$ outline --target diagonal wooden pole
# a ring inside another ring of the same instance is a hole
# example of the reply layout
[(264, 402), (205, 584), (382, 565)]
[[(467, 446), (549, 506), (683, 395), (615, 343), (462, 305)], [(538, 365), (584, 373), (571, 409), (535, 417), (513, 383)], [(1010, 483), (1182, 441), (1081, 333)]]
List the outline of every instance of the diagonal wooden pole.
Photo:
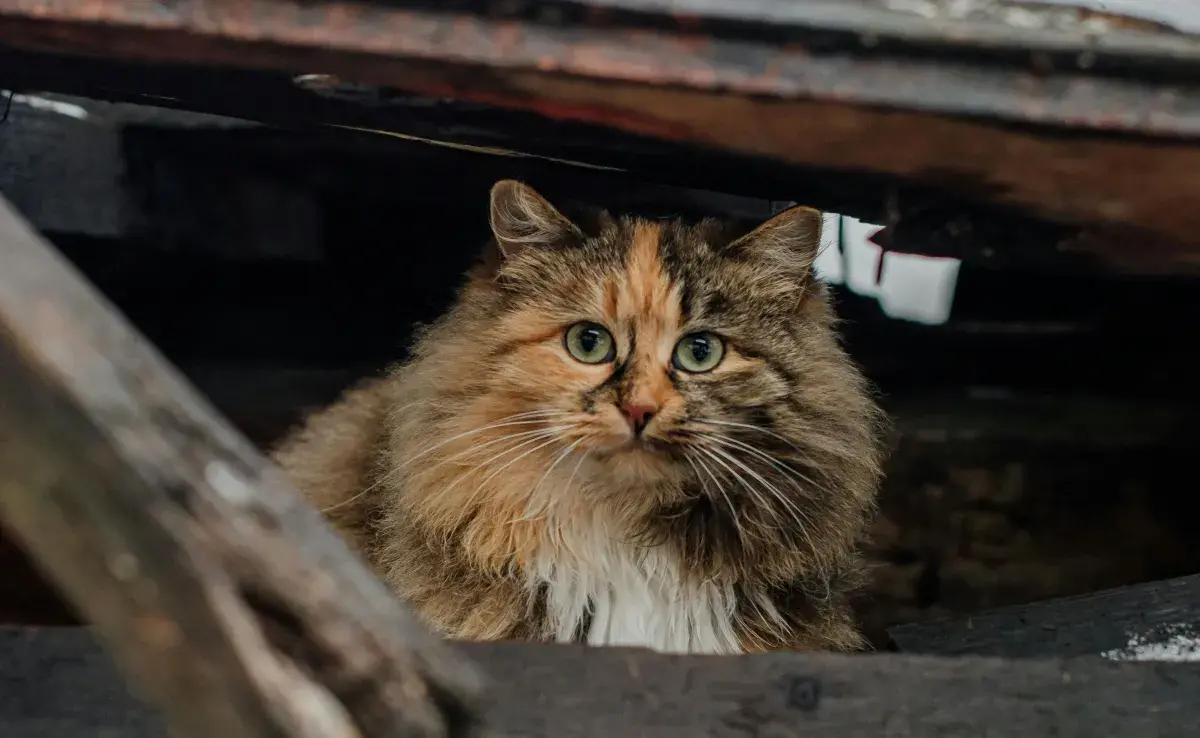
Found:
[(359, 736), (457, 736), (471, 732), (482, 689), (482, 677), (463, 655), (430, 635), (283, 480), (80, 275), (0, 198), (0, 519), (98, 633), (137, 692), (161, 708), (176, 735), (191, 738), (349, 738)]

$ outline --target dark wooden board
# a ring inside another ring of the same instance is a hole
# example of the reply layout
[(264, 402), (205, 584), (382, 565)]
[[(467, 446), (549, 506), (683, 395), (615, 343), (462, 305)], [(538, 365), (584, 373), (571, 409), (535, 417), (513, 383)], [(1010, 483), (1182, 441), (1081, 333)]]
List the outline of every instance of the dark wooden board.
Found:
[[(955, 197), (1012, 209), (1057, 222), (1133, 229), (1107, 241), (1116, 254), (1188, 251), (1200, 228), (1200, 208), (1191, 206), (1200, 184), (1197, 38), (1160, 29), (1094, 31), (1094, 25), (1079, 20), (1072, 31), (1046, 27), (1064, 41), (1053, 49), (1039, 48), (1020, 24), (991, 20), (942, 22), (873, 5), (865, 15), (857, 3), (761, 3), (803, 22), (727, 18), (713, 27), (692, 23), (708, 3), (661, 3), (632, 25), (613, 15), (612, 3), (556, 3), (576, 7), (576, 13), (532, 3), (348, 3), (311, 4), (287, 0), (246, 0), (235, 7), (213, 0), (152, 8), (130, 0), (0, 1), (0, 42), (26, 50), (147, 62), (325, 75), (403, 90), (420, 98), (515, 111), (545, 122), (576, 123), (733, 156), (747, 183), (765, 160), (798, 170), (870, 174), (881, 191), (916, 184)], [(635, 168), (652, 173), (658, 163), (646, 157)], [(975, 31), (1003, 42), (989, 46)], [(77, 76), (87, 77), (86, 61), (79, 61)]]
[(1200, 576), (1190, 576), (1085, 595), (1002, 609), (962, 619), (896, 626), (889, 631), (898, 648), (907, 653), (947, 656), (985, 656), (1009, 658), (1066, 658), (1115, 652), (1114, 657), (1129, 658), (1140, 647), (1157, 644), (1170, 649), (1173, 638), (1180, 641), (1173, 648), (1195, 653), (1193, 658), (1200, 659)]
[[(0, 50), (0, 66), (21, 70), (5, 81), (33, 89), (65, 87), (122, 102), (56, 93), (18, 92), (0, 132), (0, 190), (41, 232), (142, 241), (147, 250), (195, 253), (240, 260), (291, 258), (312, 260), (321, 256), (322, 207), (330, 192), (358, 187), (363, 200), (399, 171), (416, 167), (435, 178), (439, 171), (472, 171), (467, 177), (485, 189), (498, 179), (515, 177), (557, 182), (556, 196), (568, 185), (574, 198), (618, 208), (646, 206), (758, 221), (776, 212), (769, 199), (636, 181), (608, 170), (548, 157), (486, 156), (476, 152), (343, 128), (378, 124), (379, 109), (360, 100), (324, 100), (295, 87), (287, 76), (241, 73), (233, 95), (223, 95), (179, 70), (140, 69), (129, 93), (116, 86), (122, 74), (100, 61), (84, 77), (55, 57), (14, 55)], [(383, 110), (428, 111), (428, 104), (391, 102)], [(405, 188), (404, 200), (411, 203), (429, 195)], [(460, 130), (476, 129), (470, 119), (457, 121)], [(208, 112), (179, 109), (184, 100)], [(268, 125), (232, 116), (260, 116)], [(417, 117), (413, 124), (431, 126), (429, 117)], [(624, 156), (643, 156), (648, 152), (634, 149)], [(462, 244), (473, 253), (478, 243)], [(446, 110), (433, 116), (445, 122)], [(422, 131), (436, 136), (436, 126)]]
[[(1200, 265), (1186, 248), (1141, 238), (1137, 251), (1126, 248), (1132, 236), (1123, 230), (1085, 229), (1052, 224), (1007, 208), (997, 208), (943, 182), (907, 182), (862, 171), (791, 165), (677, 141), (658, 140), (584, 122), (560, 121), (528, 112), (421, 96), (365, 85), (297, 85), (289, 75), (270, 72), (124, 63), (107, 59), (90, 60), (86, 70), (72, 57), (0, 50), (0, 67), (8, 69), (7, 84), (33, 90), (46, 89), (145, 105), (107, 104), (75, 97), (70, 102), (92, 115), (88, 122), (59, 121), (58, 129), (71, 129), (72, 148), (107, 157), (98, 165), (58, 164), (64, 153), (24, 145), (27, 115), (12, 117), (14, 147), (0, 147), (0, 172), (11, 158), (21, 179), (46, 181), (34, 191), (44, 198), (37, 208), (19, 205), (41, 228), (62, 231), (54, 218), (44, 221), (44, 214), (101, 211), (91, 219), (106, 222), (107, 199), (137, 210), (121, 220), (128, 231), (158, 249), (196, 249), (196, 231), (211, 230), (206, 248), (244, 255), (267, 253), (289, 243), (291, 253), (311, 253), (323, 212), (312, 200), (351, 172), (361, 173), (367, 157), (392, 174), (429, 162), (486, 176), (570, 180), (592, 204), (633, 193), (644, 203), (650, 195), (661, 205), (682, 200), (715, 213), (759, 216), (773, 201), (796, 201), (877, 223), (886, 223), (889, 250), (953, 257), (987, 266), (1097, 272), (1113, 269), (1144, 274), (1198, 273)], [(304, 173), (284, 179), (279, 166), (269, 175), (251, 162), (286, 151)], [(123, 173), (116, 195), (82, 197), (78, 194), (108, 171)], [(186, 110), (241, 116), (283, 127), (263, 130), (221, 116), (188, 114)], [(211, 185), (227, 175), (232, 163), (239, 173), (226, 187)], [(55, 175), (65, 169), (72, 176), (59, 190)], [(315, 171), (326, 171), (326, 182), (316, 184)], [(120, 138), (120, 152), (107, 144)]]
[[(509, 738), (741, 738), (922, 736), (1103, 738), (1192, 737), (1200, 730), (1200, 665), (1117, 664), (1098, 660), (1008, 661), (976, 658), (946, 659), (900, 655), (847, 656), (779, 654), (743, 657), (678, 657), (637, 650), (508, 644), (460, 646), (492, 677), (491, 707), (485, 712), (482, 735)], [(0, 732), (6, 738), (155, 738), (165, 735), (154, 713), (127, 696), (108, 660), (85, 629), (0, 630)]]

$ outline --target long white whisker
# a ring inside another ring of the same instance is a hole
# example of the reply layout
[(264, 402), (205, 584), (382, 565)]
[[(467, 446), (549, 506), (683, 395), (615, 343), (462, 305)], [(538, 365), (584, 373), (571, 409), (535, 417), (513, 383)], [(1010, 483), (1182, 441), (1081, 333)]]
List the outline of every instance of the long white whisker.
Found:
[(765, 488), (764, 492), (770, 493), (792, 513), (792, 518), (799, 528), (810, 548), (820, 561), (822, 554), (815, 545), (808, 531), (808, 527), (805, 522), (812, 523), (811, 519), (804, 513), (776, 487), (743, 462), (727, 452), (717, 447), (709, 450), (733, 463), (747, 472)]
[(563, 490), (569, 491), (575, 478), (583, 464), (590, 455), (592, 451), (588, 450), (583, 453), (572, 472)]
[[(570, 455), (578, 446), (584, 442), (585, 438), (579, 438), (564, 449), (554, 460), (550, 465), (530, 494), (530, 502), (533, 503), (537, 500), (537, 493), (558, 464)], [(536, 519), (531, 513), (513, 521), (513, 523), (530, 521)], [(575, 472), (573, 472), (564, 489), (569, 489), (570, 484), (573, 480)], [(578, 463), (574, 471), (578, 471)]]
[(798, 446), (795, 442), (780, 434), (767, 429), (752, 425), (705, 419), (704, 422), (756, 431), (780, 440), (799, 453), (803, 462), (810, 466), (816, 466), (817, 462), (812, 458), (812, 454), (817, 452), (845, 459), (852, 459), (857, 455), (853, 448), (837, 442), (837, 438), (810, 425), (806, 424), (805, 439), (805, 447)]
[(443, 465), (460, 459), (464, 457), (470, 457), (475, 455), (480, 451), (506, 441), (535, 436), (539, 437), (555, 432), (573, 427), (572, 425), (559, 425), (515, 433), (511, 433), (489, 441), (476, 445), (440, 460), (436, 464), (429, 468), (430, 471)]
[[(706, 469), (713, 478), (717, 491), (725, 502), (736, 525), (737, 523), (737, 511), (731, 499), (723, 487), (716, 479), (712, 472)], [(688, 454), (684, 452), (683, 457), (693, 469), (704, 493), (711, 497), (707, 484), (700, 470), (700, 467), (694, 459)], [(703, 466), (703, 460), (699, 460), (699, 464)]]
[(536, 498), (538, 492), (542, 486), (558, 464), (563, 460), (585, 440), (584, 438), (579, 438), (569, 445), (554, 459), (533, 489), (531, 493), (531, 498)]
[(530, 436), (516, 445), (508, 447), (487, 459), (475, 465), (448, 487), (446, 491), (453, 487), (460, 480), (502, 458), (512, 452), (543, 440), (549, 437), (552, 441), (557, 440), (556, 435), (559, 431), (570, 429), (572, 425), (540, 429), (534, 433), (524, 433), (516, 435), (523, 436)]
[(713, 449), (708, 448), (701, 446), (693, 446), (696, 451), (705, 455), (711, 460), (715, 462), (726, 470), (733, 479), (738, 482), (747, 493), (754, 497), (758, 506), (765, 508), (769, 508), (769, 501), (763, 498), (761, 493), (752, 486), (748, 484), (746, 480), (731, 467), (713, 453)]
[[(455, 441), (490, 430), (518, 425), (527, 425), (546, 422), (547, 418), (567, 414), (560, 411), (532, 411), (530, 412), (508, 416), (500, 420), (476, 429), (459, 434), (453, 437), (442, 441), (408, 458), (401, 463), (390, 469), (381, 477), (358, 493), (334, 505), (323, 509), (321, 513), (326, 513), (350, 504), (368, 494), (378, 487), (391, 481), (413, 462)], [(541, 413), (554, 413), (550, 416), (526, 420), (512, 420), (516, 418), (524, 418)]]
[(539, 413), (538, 417), (531, 417), (532, 413), (526, 413), (510, 416), (478, 428), (455, 435), (421, 451), (405, 460), (401, 466), (405, 466), (453, 442), (490, 430), (498, 428), (543, 423), (550, 417), (556, 417), (567, 413), (552, 410), (552, 414), (540, 414), (550, 411), (534, 411)]
[[(790, 509), (797, 518), (797, 522), (802, 524), (801, 517), (810, 522), (812, 521), (789, 499), (774, 485), (759, 474), (743, 461), (722, 449), (713, 448), (712, 451), (744, 470), (766, 488), (764, 491), (772, 492), (778, 500)], [(708, 440), (713, 441), (724, 440), (714, 437), (709, 437)]]
[(780, 461), (776, 458), (758, 448), (734, 438), (714, 434), (700, 436), (716, 443), (746, 451), (763, 460), (790, 477), (788, 481), (803, 495), (810, 496), (810, 491), (796, 482), (801, 482), (808, 485), (817, 491), (829, 493), (829, 491), (798, 470)]
[(560, 441), (558, 437), (550, 439), (528, 450), (495, 470), (481, 481), (477, 489), (482, 489), (486, 484), (490, 480), (503, 471), (527, 456), (547, 446)]
[[(544, 446), (559, 440), (555, 435), (559, 428), (552, 431), (546, 431), (507, 448), (487, 459), (473, 466), (441, 490), (440, 494), (445, 495), (455, 488), (463, 481), (479, 471), (484, 469), (490, 464), (501, 459), (507, 455), (533, 444), (540, 442), (549, 437), (549, 440), (529, 450), (532, 452)], [(467, 514), (473, 507), (475, 502), (483, 488), (482, 483), (475, 488), (468, 498), (458, 505), (462, 514)], [(528, 452), (520, 455), (514, 459), (512, 463), (525, 457)], [(504, 465), (501, 470), (508, 467), (511, 463)], [(491, 478), (494, 474), (486, 478)]]
[(810, 464), (814, 462), (809, 455), (809, 451), (799, 446), (794, 442), (786, 437), (778, 433), (765, 428), (749, 424), (718, 420), (706, 418), (695, 418), (695, 421), (714, 425), (738, 428), (755, 431), (769, 436), (781, 441), (802, 455), (805, 462)]

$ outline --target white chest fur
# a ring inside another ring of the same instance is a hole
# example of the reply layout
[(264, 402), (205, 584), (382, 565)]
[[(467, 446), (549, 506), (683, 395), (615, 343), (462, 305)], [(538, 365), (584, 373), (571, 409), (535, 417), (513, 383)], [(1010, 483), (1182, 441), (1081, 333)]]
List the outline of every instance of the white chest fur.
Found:
[(557, 641), (572, 641), (591, 607), (592, 615), (586, 642), (592, 645), (639, 646), (665, 652), (688, 653), (738, 653), (742, 649), (733, 627), (734, 595), (731, 587), (690, 581), (681, 576), (678, 562), (661, 549), (640, 547), (609, 537), (602, 526), (576, 521), (558, 530), (552, 543), (544, 546), (528, 572), (530, 587), (547, 587), (547, 613)]

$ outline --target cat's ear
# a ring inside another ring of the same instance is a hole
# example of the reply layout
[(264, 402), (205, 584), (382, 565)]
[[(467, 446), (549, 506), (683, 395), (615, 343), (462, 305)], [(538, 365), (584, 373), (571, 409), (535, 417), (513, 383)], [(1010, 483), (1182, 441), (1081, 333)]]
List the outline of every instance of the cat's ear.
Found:
[(777, 214), (728, 246), (726, 252), (744, 258), (765, 260), (798, 277), (805, 278), (811, 275), (820, 248), (823, 218), (818, 210), (802, 206), (794, 206)]
[(510, 258), (523, 249), (530, 248), (542, 248), (582, 240), (583, 236), (578, 227), (556, 209), (531, 187), (515, 180), (501, 180), (492, 187), (490, 197), (490, 226), (503, 258)]

